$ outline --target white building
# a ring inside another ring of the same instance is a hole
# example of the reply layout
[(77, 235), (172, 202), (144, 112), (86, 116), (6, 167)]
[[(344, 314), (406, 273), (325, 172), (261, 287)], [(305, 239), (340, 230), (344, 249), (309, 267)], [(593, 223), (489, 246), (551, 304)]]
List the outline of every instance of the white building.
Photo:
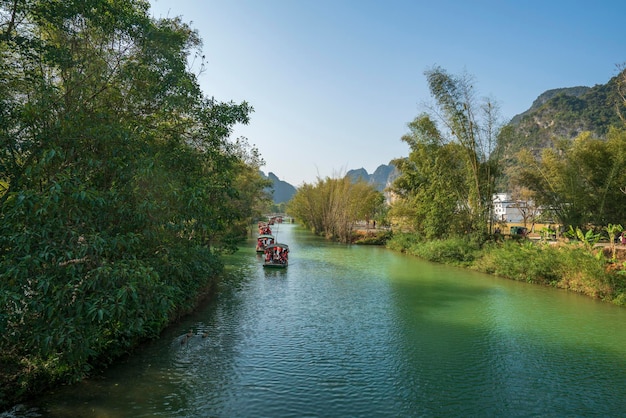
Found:
[(509, 223), (524, 223), (523, 211), (528, 208), (528, 202), (512, 200), (510, 194), (506, 193), (498, 193), (493, 195), (492, 199), (493, 203), (494, 216), (494, 220)]

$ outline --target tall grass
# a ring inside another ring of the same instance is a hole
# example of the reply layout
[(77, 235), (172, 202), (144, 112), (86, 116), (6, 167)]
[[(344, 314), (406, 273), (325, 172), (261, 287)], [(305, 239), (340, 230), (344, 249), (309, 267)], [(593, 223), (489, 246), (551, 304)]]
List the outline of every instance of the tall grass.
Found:
[(395, 234), (390, 241), (388, 241), (387, 247), (394, 250), (404, 252), (411, 255), (417, 256), (426, 260), (439, 263), (463, 266), (471, 266), (476, 257), (480, 252), (479, 245), (463, 237), (455, 237), (442, 240), (423, 240), (412, 234)]

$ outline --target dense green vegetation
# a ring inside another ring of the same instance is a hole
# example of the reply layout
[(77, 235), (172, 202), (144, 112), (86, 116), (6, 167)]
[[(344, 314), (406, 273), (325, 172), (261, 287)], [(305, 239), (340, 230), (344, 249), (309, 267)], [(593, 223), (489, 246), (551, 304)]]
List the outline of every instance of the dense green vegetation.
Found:
[(425, 72), (435, 105), (429, 112), (421, 114), (409, 124), (410, 133), (401, 138), (410, 146), (410, 156), (392, 161), (401, 173), (391, 188), (397, 197), (389, 215), (402, 225), (429, 239), (470, 232), (487, 233), (490, 226), (492, 197), (498, 172), (498, 159), (494, 151), (501, 126), (498, 120), (497, 109), (490, 101), (477, 102), (471, 78), (466, 75), (459, 77), (448, 74), (445, 70), (438, 67)]
[[(196, 78), (204, 70), (198, 34), (179, 19), (150, 19), (146, 0), (2, 0), (0, 10), (0, 404), (11, 402), (53, 383), (75, 381), (86, 375), (95, 365), (107, 363), (151, 337), (194, 306), (198, 298), (210, 292), (222, 267), (220, 253), (234, 250), (251, 219), (270, 203), (263, 190), (272, 183), (260, 177), (261, 156), (243, 140), (228, 141), (235, 123), (248, 123), (252, 108), (246, 103), (221, 103), (203, 95)], [(453, 76), (437, 66), (425, 73), (436, 105), (410, 122), (410, 132), (401, 139), (410, 146), (410, 156), (393, 161), (401, 173), (392, 188), (395, 199), (389, 215), (411, 234), (396, 233), (388, 246), (437, 262), (451, 262), (510, 278), (571, 289), (620, 304), (625, 303), (623, 277), (587, 247), (491, 241), (492, 197), (502, 177), (502, 163), (517, 167), (510, 183), (524, 189), (562, 225), (593, 232), (605, 225), (626, 225), (625, 188), (626, 134), (623, 130), (625, 72), (607, 86), (598, 86), (576, 95), (557, 94), (521, 121), (522, 128), (502, 127), (493, 102), (476, 100), (471, 78)], [(346, 178), (302, 185), (285, 210), (317, 233), (345, 242), (352, 241), (354, 221), (387, 219), (383, 195), (372, 186)]]
[(573, 140), (563, 139), (556, 141), (553, 148), (544, 148), (539, 160), (527, 150), (522, 150), (518, 156), (522, 164), (512, 178), (512, 183), (532, 190), (535, 201), (539, 206), (546, 208), (561, 225), (579, 227), (595, 226), (599, 227), (611, 223), (626, 225), (626, 207), (624, 203), (625, 196), (622, 189), (626, 183), (626, 131), (611, 128), (608, 133), (606, 139), (593, 138), (590, 133), (585, 132)]
[(612, 114), (611, 118), (594, 117), (595, 132), (604, 132), (602, 138), (589, 131), (583, 131), (573, 138), (556, 136), (547, 147), (540, 149), (521, 147), (515, 156), (513, 169), (506, 173), (501, 169), (511, 161), (499, 153), (512, 149), (507, 144), (516, 143), (519, 134), (509, 125), (504, 125), (499, 121), (495, 105), (489, 101), (477, 102), (470, 77), (450, 75), (438, 66), (425, 73), (435, 105), (408, 124), (410, 132), (401, 138), (410, 146), (410, 156), (393, 161), (400, 173), (391, 188), (395, 198), (389, 214), (401, 230), (410, 231), (425, 239), (471, 235), (479, 241), (487, 239), (493, 230), (492, 196), (497, 186), (530, 203), (544, 218), (568, 228), (599, 229), (608, 224), (626, 224), (626, 208), (623, 204), (626, 181), (626, 135), (623, 119), (626, 70), (606, 85), (578, 91), (581, 98), (557, 93), (526, 117), (539, 117), (538, 112), (548, 109), (569, 109), (564, 113), (555, 112), (555, 123), (573, 126), (573, 122), (588, 119), (589, 115)]
[(252, 109), (248, 104), (221, 103), (202, 95), (194, 71), (202, 71), (202, 65), (190, 69), (188, 58), (195, 52), (197, 62), (201, 62), (198, 34), (178, 19), (150, 19), (147, 1), (75, 0), (51, 1), (0, 1), (0, 307), (0, 403), (10, 402), (54, 382), (80, 380), (95, 364), (104, 363), (133, 348), (140, 340), (156, 336), (169, 323), (194, 306), (198, 297), (210, 291), (221, 268), (220, 252), (232, 250), (249, 223), (268, 183), (259, 176), (260, 157), (243, 139), (234, 143), (227, 140), (235, 123), (247, 123)]
[(381, 220), (384, 215), (384, 196), (371, 185), (363, 181), (353, 181), (349, 176), (338, 179), (328, 178), (318, 180), (317, 185), (303, 183), (287, 206), (287, 212), (314, 232), (325, 237), (347, 243), (352, 241), (355, 221), (368, 220)]
[[(452, 77), (439, 67), (426, 73), (436, 106), (409, 123), (410, 132), (401, 139), (410, 145), (409, 157), (393, 161), (400, 173), (392, 188), (396, 195), (389, 214), (394, 224), (394, 236), (386, 243), (389, 248), (418, 256), (431, 261), (466, 267), (512, 279), (567, 289), (622, 305), (626, 303), (625, 254), (613, 245), (604, 250), (593, 246), (602, 236), (612, 243), (626, 221), (626, 172), (623, 168), (626, 162), (626, 132), (623, 128), (623, 109), (626, 102), (626, 72), (612, 80), (608, 87), (603, 86), (577, 91), (580, 97), (556, 94), (524, 118), (538, 118), (551, 114), (556, 122), (546, 124), (572, 127), (577, 133), (573, 139), (569, 136), (553, 138), (548, 146), (539, 150), (533, 147), (541, 142), (535, 133), (527, 131), (529, 148), (518, 143), (520, 130), (498, 124), (489, 102), (479, 106), (473, 99), (472, 84), (464, 77)], [(489, 202), (496, 185), (504, 186), (518, 198), (528, 202), (528, 217), (540, 216), (563, 226), (565, 239), (558, 244), (525, 240), (503, 240), (492, 233)], [(512, 145), (519, 150), (514, 158), (502, 156)], [(578, 132), (578, 126), (592, 126), (595, 133), (587, 131)], [(509, 173), (503, 173), (502, 165), (514, 166)], [(476, 118), (477, 108), (484, 112), (482, 118)]]
[(572, 140), (585, 132), (590, 132), (592, 137), (604, 140), (610, 133), (611, 128), (624, 128), (623, 117), (626, 112), (626, 103), (624, 97), (626, 73), (623, 68), (621, 72), (604, 84), (587, 87), (574, 87), (549, 90), (538, 97), (529, 110), (513, 118), (508, 127), (508, 137), (503, 141), (499, 141), (496, 152), (500, 156), (504, 174), (497, 182), (503, 190), (511, 189), (510, 177), (523, 163), (515, 156), (522, 150), (527, 150), (538, 159), (543, 149), (554, 147), (555, 139)]

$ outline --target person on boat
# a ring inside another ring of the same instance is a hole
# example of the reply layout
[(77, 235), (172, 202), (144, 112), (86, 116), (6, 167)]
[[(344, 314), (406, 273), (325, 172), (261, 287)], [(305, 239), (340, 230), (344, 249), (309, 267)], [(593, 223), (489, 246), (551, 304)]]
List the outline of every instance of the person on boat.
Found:
[(276, 262), (280, 260), (280, 247), (275, 247), (275, 251), (273, 259)]

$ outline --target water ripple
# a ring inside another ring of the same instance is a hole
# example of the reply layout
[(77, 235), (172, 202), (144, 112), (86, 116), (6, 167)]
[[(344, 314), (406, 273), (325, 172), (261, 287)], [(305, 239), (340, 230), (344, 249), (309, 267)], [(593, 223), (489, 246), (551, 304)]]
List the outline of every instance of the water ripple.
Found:
[[(626, 336), (623, 325), (626, 313), (621, 309), (560, 292), (423, 262), (379, 248), (346, 246), (325, 242), (292, 225), (281, 225), (281, 240), (290, 244), (292, 264), (285, 270), (267, 272), (252, 250), (234, 255), (219, 297), (126, 363), (112, 368), (100, 382), (90, 382), (45, 400), (46, 406), (17, 412), (13, 416), (31, 416), (45, 410), (45, 416), (90, 416), (87, 410), (97, 410), (100, 416), (227, 417), (392, 417), (433, 416), (623, 416), (623, 401), (626, 388)], [(195, 335), (181, 345), (181, 338), (191, 328)]]

